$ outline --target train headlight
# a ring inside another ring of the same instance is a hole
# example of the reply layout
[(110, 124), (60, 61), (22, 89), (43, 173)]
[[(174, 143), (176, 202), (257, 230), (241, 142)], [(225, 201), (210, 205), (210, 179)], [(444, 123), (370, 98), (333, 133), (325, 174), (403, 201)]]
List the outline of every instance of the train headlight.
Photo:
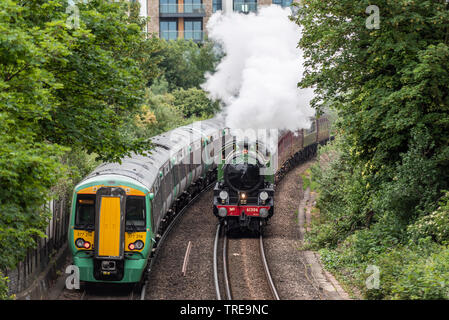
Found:
[(134, 243), (130, 243), (128, 246), (129, 251), (130, 250), (134, 250), (136, 247)]
[(85, 242), (84, 243), (84, 247), (85, 249), (89, 249), (91, 246), (91, 244), (87, 241)]
[(226, 200), (228, 197), (228, 192), (223, 190), (223, 192), (222, 190), (219, 194), (219, 196), (222, 200)]
[(219, 216), (222, 217), (226, 217), (227, 215), (227, 209), (223, 207), (221, 208), (219, 208), (218, 213)]
[(261, 208), (259, 211), (259, 216), (262, 218), (267, 218), (269, 213), (268, 209), (264, 208)]
[(81, 238), (79, 238), (75, 241), (75, 245), (79, 248), (84, 248), (85, 240)]
[(262, 191), (259, 195), (259, 197), (262, 201), (266, 201), (267, 200), (269, 196), (267, 192), (266, 191)]
[(135, 244), (135, 248), (138, 250), (141, 250), (144, 246), (144, 245), (143, 241), (139, 240), (138, 240), (133, 244)]

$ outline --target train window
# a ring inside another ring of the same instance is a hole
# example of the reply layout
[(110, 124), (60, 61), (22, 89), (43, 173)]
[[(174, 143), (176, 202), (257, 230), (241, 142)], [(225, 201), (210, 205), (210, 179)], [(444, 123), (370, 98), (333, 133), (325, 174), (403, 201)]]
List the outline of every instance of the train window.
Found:
[(87, 195), (79, 194), (77, 195), (75, 223), (75, 228), (86, 229), (94, 229), (95, 225), (95, 195)]
[(316, 131), (316, 124), (315, 120), (313, 121), (312, 122), (311, 127), (308, 129), (306, 129), (306, 133), (308, 134), (312, 133)]
[(140, 231), (145, 231), (146, 225), (145, 197), (141, 196), (128, 196), (126, 200), (126, 210), (125, 223), (127, 232)]

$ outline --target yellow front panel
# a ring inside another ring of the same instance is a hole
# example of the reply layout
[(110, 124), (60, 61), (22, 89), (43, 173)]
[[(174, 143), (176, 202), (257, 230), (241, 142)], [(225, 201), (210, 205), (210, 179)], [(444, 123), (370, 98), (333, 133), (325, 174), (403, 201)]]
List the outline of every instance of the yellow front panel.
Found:
[(99, 256), (115, 256), (115, 257), (120, 255), (120, 232), (121, 218), (120, 197), (102, 197), (101, 200), (100, 212), (99, 231), (100, 233), (98, 238), (99, 242), (99, 250), (98, 252)]

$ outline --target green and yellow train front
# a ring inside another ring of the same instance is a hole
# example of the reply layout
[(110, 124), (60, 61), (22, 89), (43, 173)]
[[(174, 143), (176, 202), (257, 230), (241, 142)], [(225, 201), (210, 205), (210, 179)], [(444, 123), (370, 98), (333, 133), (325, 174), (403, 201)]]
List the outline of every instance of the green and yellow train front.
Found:
[(151, 217), (151, 200), (153, 196), (145, 186), (132, 179), (122, 176), (114, 176), (110, 175), (89, 179), (77, 186), (74, 192), (71, 213), (68, 242), (73, 258), (73, 262), (79, 268), (81, 281), (92, 282), (103, 282), (128, 283), (139, 282), (147, 265), (148, 258), (151, 252), (153, 235)]

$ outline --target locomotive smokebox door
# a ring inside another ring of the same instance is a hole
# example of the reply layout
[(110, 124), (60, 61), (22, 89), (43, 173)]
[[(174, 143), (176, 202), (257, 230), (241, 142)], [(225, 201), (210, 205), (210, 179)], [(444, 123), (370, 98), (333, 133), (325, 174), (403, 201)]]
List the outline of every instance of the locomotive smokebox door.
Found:
[(125, 228), (126, 198), (126, 191), (118, 187), (103, 187), (98, 190), (96, 195), (95, 222), (95, 237), (94, 241), (95, 247), (94, 276), (98, 279), (120, 280), (123, 276)]

